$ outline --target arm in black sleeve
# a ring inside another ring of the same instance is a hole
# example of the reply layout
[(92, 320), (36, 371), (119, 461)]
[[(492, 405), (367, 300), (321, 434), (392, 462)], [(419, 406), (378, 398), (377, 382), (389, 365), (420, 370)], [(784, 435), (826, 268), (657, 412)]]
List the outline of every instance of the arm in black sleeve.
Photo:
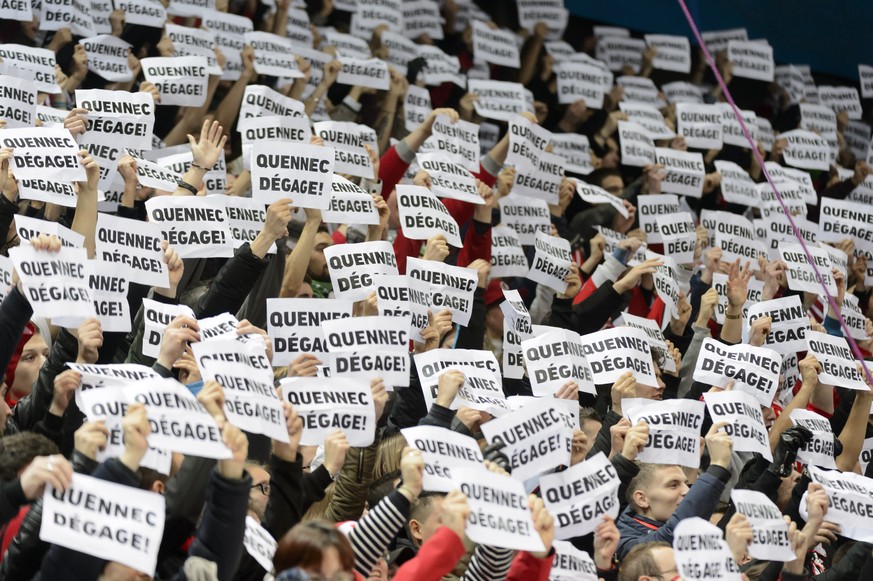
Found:
[[(230, 581), (236, 573), (242, 556), (246, 517), (252, 480), (251, 476), (245, 471), (241, 479), (232, 479), (222, 476), (217, 469), (212, 471), (208, 484), (206, 507), (198, 527), (195, 538), (188, 552), (188, 557), (200, 557), (217, 564), (219, 581)], [(181, 570), (174, 576), (174, 580), (188, 579)]]
[[(32, 307), (25, 297), (15, 286), (9, 293), (0, 305), (0, 369), (6, 369), (24, 330), (33, 313)], [(6, 200), (4, 196), (0, 195), (0, 198)]]
[(617, 308), (622, 304), (622, 295), (618, 294), (611, 283), (605, 283), (584, 300), (576, 305), (572, 305), (572, 299), (554, 298), (552, 310), (548, 325), (571, 330), (583, 335), (600, 330)]
[(21, 486), (19, 478), (14, 480), (7, 481), (0, 484), (0, 524), (5, 524), (18, 514), (20, 507), (28, 503), (28, 501)]
[(158, 559), (160, 573), (164, 576), (172, 575), (172, 571), (161, 570), (161, 564), (169, 558), (178, 557), (182, 547), (193, 532), (200, 517), (205, 501), (209, 476), (216, 464), (215, 460), (186, 455), (177, 474), (168, 480), (166, 488), (166, 512), (165, 527)]
[(457, 334), (457, 341), (456, 348), (461, 349), (482, 349), (484, 344), (486, 310), (484, 300), (485, 289), (477, 286), (475, 290), (474, 295), (470, 319), (467, 327), (459, 326)]
[(623, 418), (614, 411), (610, 410), (603, 417), (602, 426), (588, 455), (589, 458), (595, 455), (599, 452), (603, 452), (607, 457), (610, 453), (612, 448), (612, 441), (610, 428), (618, 423)]
[(48, 358), (40, 370), (38, 378), (31, 392), (17, 403), (12, 411), (12, 418), (22, 431), (32, 430), (38, 421), (44, 418), (51, 404), (54, 392), (54, 378), (65, 369), (67, 362), (76, 361), (78, 353), (78, 340), (65, 329), (61, 329), (53, 344)]
[(418, 425), (419, 421), (427, 415), (427, 409), (418, 375), (414, 365), (411, 365), (409, 387), (399, 387), (395, 390), (397, 395), (389, 417), (389, 424), (392, 428), (401, 429)]
[[(39, 534), (41, 525), (43, 506), (43, 499), (41, 498), (32, 504), (22, 522), (16, 535), (9, 544), (6, 552), (0, 562), (0, 580), (32, 579), (39, 572), (39, 567), (46, 553), (50, 549), (51, 544), (40, 539)], [(81, 474), (91, 474), (99, 464), (76, 450), (73, 454), (72, 462), (74, 471)]]
[(452, 421), (455, 415), (455, 411), (438, 404), (434, 403), (426, 416), (419, 421), (418, 425), (425, 425), (442, 427), (450, 430)]
[[(104, 332), (104, 340), (99, 352), (97, 364), (106, 364), (113, 363), (119, 356), (122, 360), (126, 357), (131, 345), (128, 339), (130, 333), (120, 332)], [(129, 313), (138, 313), (142, 304), (143, 299), (148, 295), (149, 287), (145, 285), (130, 283), (126, 299), (129, 307)], [(121, 352), (120, 357), (117, 353)]]
[(214, 279), (205, 295), (199, 300), (195, 313), (197, 319), (207, 318), (227, 312), (232, 314), (238, 312), (246, 297), (252, 289), (260, 274), (266, 267), (268, 262), (253, 255), (247, 242), (238, 249), (233, 257), (224, 264)]

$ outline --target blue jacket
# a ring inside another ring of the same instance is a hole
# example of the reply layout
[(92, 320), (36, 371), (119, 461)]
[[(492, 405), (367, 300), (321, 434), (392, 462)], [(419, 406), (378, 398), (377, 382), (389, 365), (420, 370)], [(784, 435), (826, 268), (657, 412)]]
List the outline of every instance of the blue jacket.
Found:
[(655, 541), (663, 541), (672, 544), (673, 532), (680, 521), (693, 516), (709, 519), (717, 505), (730, 475), (729, 471), (719, 466), (710, 466), (706, 473), (702, 474), (690, 489), (669, 520), (665, 523), (653, 520), (638, 514), (629, 506), (619, 515), (616, 524), (621, 536), (617, 552), (618, 556), (621, 560), (636, 544)]

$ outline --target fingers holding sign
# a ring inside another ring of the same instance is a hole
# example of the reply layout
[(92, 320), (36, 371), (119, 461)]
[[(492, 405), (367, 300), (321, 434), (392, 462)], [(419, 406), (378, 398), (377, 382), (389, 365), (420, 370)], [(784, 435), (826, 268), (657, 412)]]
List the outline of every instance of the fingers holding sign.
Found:
[(450, 252), (445, 236), (441, 234), (438, 234), (427, 241), (423, 258), (425, 260), (429, 260), (439, 262), (443, 262), (448, 256)]
[(728, 469), (730, 465), (733, 445), (733, 441), (724, 429), (730, 423), (726, 422), (717, 422), (711, 427), (705, 438), (706, 446), (709, 452), (710, 458), (710, 464), (718, 466)]
[(148, 437), (151, 431), (145, 406), (140, 403), (130, 404), (122, 422), (122, 426), (125, 449), (120, 459), (123, 464), (135, 472), (139, 469), (140, 463), (148, 449)]
[(531, 494), (528, 499), (529, 507), (531, 511), (535, 530), (539, 535), (545, 547), (545, 551), (541, 552), (531, 552), (536, 558), (545, 558), (550, 553), (555, 537), (555, 532), (554, 519), (552, 515), (545, 506), (543, 499)]
[(291, 362), (291, 364), (287, 369), (287, 377), (315, 377), (317, 374), (317, 368), (323, 363), (313, 354), (301, 354)]
[(458, 393), (466, 380), (465, 375), (460, 371), (456, 369), (450, 369), (439, 375), (438, 386), (438, 391), (435, 403), (448, 409), (454, 401)]
[(60, 454), (49, 456), (36, 456), (24, 470), (19, 478), (19, 482), (25, 497), (29, 500), (35, 500), (42, 495), (46, 484), (51, 484), (53, 488), (63, 491), (69, 487), (72, 481), (73, 469), (70, 463)]
[(103, 421), (90, 421), (83, 424), (78, 428), (74, 434), (74, 449), (91, 460), (97, 461), (97, 452), (105, 450), (108, 442), (109, 432)]
[(388, 395), (384, 381), (380, 378), (373, 378), (370, 383), (371, 391), (374, 405), (376, 422), (378, 423), (381, 419), (385, 409), (388, 399)]
[(466, 526), (471, 511), (466, 496), (458, 490), (451, 490), (445, 497), (442, 502), (441, 508), (440, 523), (449, 528), (461, 539), (463, 539)]
[(409, 447), (405, 447), (402, 452), (400, 468), (401, 472), (402, 484), (397, 490), (407, 498), (411, 502), (415, 501), (421, 493), (423, 485), (424, 463), (422, 455), (419, 450)]
[(229, 459), (219, 460), (217, 466), (219, 473), (227, 479), (236, 480), (242, 479), (244, 475), (244, 466), (248, 456), (248, 440), (245, 434), (238, 428), (229, 423), (225, 423), (222, 432), (222, 439), (225, 446), (231, 451), (232, 457)]

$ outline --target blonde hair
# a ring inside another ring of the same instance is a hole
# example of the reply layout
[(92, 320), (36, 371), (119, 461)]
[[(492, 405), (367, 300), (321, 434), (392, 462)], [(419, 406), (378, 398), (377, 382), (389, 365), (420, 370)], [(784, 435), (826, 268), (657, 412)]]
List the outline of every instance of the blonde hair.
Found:
[(312, 504), (301, 519), (301, 522), (306, 522), (320, 520), (326, 520), (331, 521), (328, 517), (328, 509), (333, 499), (336, 485), (333, 481), (325, 490), (325, 495), (323, 499)]
[(373, 479), (377, 480), (384, 475), (395, 471), (399, 471), (402, 451), (408, 445), (402, 434), (398, 432), (382, 440), (377, 450), (376, 455)]

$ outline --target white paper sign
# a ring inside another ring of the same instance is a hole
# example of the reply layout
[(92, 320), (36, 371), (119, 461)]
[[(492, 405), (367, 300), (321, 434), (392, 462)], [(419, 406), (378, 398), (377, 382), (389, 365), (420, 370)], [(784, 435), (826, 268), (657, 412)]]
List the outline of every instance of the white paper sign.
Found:
[(114, 561), (151, 576), (155, 572), (165, 521), (165, 498), (161, 495), (74, 472), (71, 486), (64, 491), (58, 490), (48, 483), (43, 498), (43, 517), (39, 534), (40, 540), (102, 559)]
[(555, 519), (556, 539), (568, 539), (590, 534), (601, 523), (604, 514), (614, 518), (618, 516), (619, 506), (617, 494), (620, 483), (616, 470), (603, 453), (598, 454), (559, 473), (540, 476), (541, 493), (547, 507)]
[(455, 409), (462, 405), (497, 415), (505, 413), (509, 408), (503, 393), (499, 364), (491, 351), (476, 349), (455, 349), (450, 351), (444, 350), (433, 350), (415, 355), (414, 359), (421, 384), (426, 405), (429, 410), (437, 396), (439, 376), (449, 369), (456, 369), (464, 373), (466, 381), (450, 408)]
[(292, 199), (295, 206), (305, 208), (329, 209), (335, 158), (335, 148), (298, 143), (255, 142), (252, 148), (252, 181), (253, 199), (265, 204), (271, 204), (281, 199), (288, 198)]
[(388, 90), (390, 86), (390, 77), (387, 63), (380, 59), (369, 59), (365, 60), (346, 57), (340, 57), (341, 69), (337, 77), (337, 83), (354, 86), (358, 86), (380, 90)]
[(766, 44), (750, 41), (728, 40), (727, 55), (728, 59), (733, 65), (733, 76), (741, 77), (769, 82), (774, 82), (774, 71), (773, 48)]
[(805, 336), (809, 326), (809, 320), (797, 294), (788, 297), (761, 302), (750, 307), (746, 321), (744, 335), (747, 335), (750, 324), (760, 317), (768, 316), (772, 319), (770, 332), (764, 342), (763, 347), (769, 347), (782, 354), (805, 350), (807, 348)]
[[(873, 494), (873, 483), (871, 479), (852, 472), (844, 472), (821, 470), (813, 466), (809, 466), (809, 472), (813, 481), (822, 484), (828, 496), (828, 509), (826, 517), (828, 521), (839, 525), (842, 536), (862, 542), (873, 542), (873, 524), (870, 517), (873, 512), (870, 499)], [(806, 500), (800, 499), (801, 516), (805, 515)]]
[(565, 62), (554, 66), (557, 77), (558, 97), (560, 104), (570, 104), (583, 99), (587, 107), (591, 109), (602, 109), (605, 95), (610, 91), (613, 83), (613, 76), (610, 71), (591, 64), (580, 62)]
[(539, 199), (530, 199), (511, 194), (498, 200), (501, 214), (501, 224), (512, 229), (516, 234), (520, 243), (524, 246), (533, 246), (539, 232), (549, 236), (551, 227), (551, 215), (546, 201)]
[(835, 459), (835, 446), (836, 436), (833, 432), (830, 422), (824, 417), (807, 409), (796, 409), (791, 412), (790, 417), (794, 425), (804, 426), (814, 434), (811, 441), (803, 445), (798, 452), (797, 457), (798, 462), (825, 468), (836, 468)]
[(458, 468), (454, 470), (455, 487), (466, 495), (471, 510), (465, 532), (471, 541), (491, 546), (511, 549), (535, 551), (543, 550), (544, 546), (534, 527), (527, 501), (527, 495), (522, 482), (512, 477), (492, 473), (483, 466), (472, 468)]
[(640, 167), (656, 163), (655, 145), (648, 133), (642, 126), (637, 123), (626, 121), (619, 121), (618, 125), (618, 129), (621, 152), (621, 165), (636, 166)]
[(521, 347), (527, 372), (530, 379), (533, 395), (541, 397), (552, 396), (568, 382), (573, 381), (577, 383), (580, 391), (594, 395), (596, 393), (591, 370), (579, 341), (579, 335), (569, 330), (561, 329), (542, 334), (523, 341)]
[(664, 193), (674, 193), (698, 198), (702, 196), (705, 173), (705, 168), (702, 154), (698, 152), (688, 152), (676, 150), (669, 148), (656, 148), (656, 162), (666, 167), (666, 175), (662, 181), (661, 188)]
[(647, 34), (645, 40), (648, 47), (654, 47), (657, 51), (652, 62), (652, 68), (683, 73), (690, 73), (691, 69), (691, 61), (690, 44), (687, 37), (678, 36)]
[(208, 63), (208, 74), (222, 76), (222, 69), (217, 60), (214, 50), (216, 43), (215, 36), (210, 30), (199, 29), (167, 23), (164, 28), (167, 35), (172, 41), (174, 49), (174, 56), (200, 56), (206, 58)]
[(622, 408), (625, 415), (634, 426), (645, 421), (649, 427), (649, 437), (644, 449), (637, 457), (640, 462), (649, 462), (667, 464), (675, 464), (691, 468), (698, 468), (700, 464), (700, 429), (703, 423), (705, 403), (695, 400), (678, 400), (656, 401), (638, 398), (622, 400)]
[(346, 377), (319, 378), (301, 377), (280, 380), (283, 396), (295, 409), (303, 421), (303, 434), (300, 445), (321, 445), (327, 436), (340, 430), (346, 435), (351, 446), (358, 447), (365, 447), (372, 444), (375, 436), (376, 423), (375, 410), (369, 381)]
[(626, 327), (618, 327), (581, 336), (583, 351), (591, 365), (595, 384), (611, 384), (627, 371), (631, 371), (638, 382), (651, 386), (658, 386), (648, 338), (643, 330)]
[(478, 61), (513, 68), (520, 68), (520, 63), (519, 49), (514, 34), (507, 30), (493, 29), (484, 22), (476, 20), (472, 22), (472, 38), (474, 58)]
[(482, 432), (489, 444), (502, 441), (506, 446), (501, 450), (509, 459), (513, 478), (522, 481), (543, 473), (560, 465), (570, 465), (571, 442), (574, 426), (562, 412), (553, 398), (541, 398), (520, 409), (512, 412), (481, 425)]
[(722, 196), (727, 202), (741, 204), (751, 207), (755, 207), (759, 205), (761, 201), (755, 183), (751, 178), (748, 173), (744, 170), (736, 163), (724, 160), (716, 160), (714, 163), (717, 171), (721, 176), (721, 190)]
[(69, 131), (62, 128), (30, 127), (28, 128), (4, 129), (0, 134), (0, 147), (13, 148), (13, 155), (10, 166), (17, 179), (46, 179), (60, 181), (85, 181), (86, 177), (84, 166), (80, 163), (79, 148)]
[[(58, 253), (38, 250), (31, 246), (24, 245), (9, 249), (9, 254), (23, 283), (24, 293), (37, 316), (53, 319), (66, 316), (63, 326), (74, 328), (95, 313), (86, 273), (87, 251), (83, 248), (62, 247)], [(75, 317), (70, 317), (70, 313), (75, 313)]]
[(153, 57), (140, 60), (146, 79), (156, 86), (161, 96), (160, 104), (199, 107), (205, 103), (209, 76), (209, 64), (207, 58), (200, 56), (187, 56), (183, 57)]
[(294, 47), (289, 39), (267, 32), (256, 31), (245, 33), (245, 42), (254, 48), (254, 70), (259, 74), (282, 77), (299, 78), (304, 76), (298, 67)]
[(868, 390), (863, 372), (858, 370), (858, 364), (845, 338), (832, 336), (826, 333), (809, 330), (806, 333), (806, 339), (809, 347), (808, 352), (814, 355), (822, 367), (822, 371), (819, 375), (819, 381), (823, 384), (864, 391)]
[(157, 28), (162, 28), (167, 20), (167, 13), (163, 4), (156, 0), (113, 0), (115, 8), (123, 10), (125, 14), (125, 23)]
[(5, 129), (34, 127), (37, 109), (37, 98), (38, 90), (36, 85), (28, 80), (6, 75), (0, 75), (0, 119), (6, 122)]
[(273, 570), (273, 560), (277, 546), (277, 542), (268, 531), (264, 528), (251, 516), (246, 515), (246, 527), (244, 535), (243, 544), (247, 551), (258, 563), (262, 567), (268, 572)]
[(120, 274), (132, 282), (159, 288), (169, 288), (169, 276), (167, 266), (163, 259), (162, 236), (160, 228), (154, 224), (99, 213), (97, 218), (96, 237), (96, 257), (100, 260), (113, 263)]
[(752, 394), (763, 407), (770, 407), (776, 392), (782, 361), (781, 356), (773, 349), (742, 344), (727, 345), (711, 338), (705, 338), (694, 371), (693, 379), (719, 387), (725, 387), (730, 380), (735, 381), (734, 390)]
[(565, 279), (569, 273), (572, 260), (570, 242), (564, 238), (548, 235), (542, 232), (537, 232), (535, 242), (536, 251), (527, 278), (535, 282), (546, 285), (560, 293), (566, 291), (568, 284)]
[(753, 529), (753, 538), (748, 548), (749, 554), (752, 558), (766, 560), (789, 562), (795, 560), (796, 556), (789, 538), (789, 526), (784, 520), (780, 510), (764, 493), (752, 490), (735, 489), (731, 490), (731, 499), (738, 513), (746, 516)]
[(848, 118), (854, 120), (860, 120), (863, 112), (857, 88), (845, 86), (820, 86), (818, 89), (818, 95), (820, 103), (825, 106), (832, 108), (837, 113), (844, 111), (848, 113)]
[(403, 106), (405, 127), (407, 131), (413, 131), (422, 123), (423, 123), (432, 110), (430, 94), (427, 89), (410, 84), (405, 97)]
[(350, 122), (341, 122), (325, 121), (314, 124), (313, 128), (316, 134), (325, 141), (325, 145), (335, 149), (334, 171), (370, 179), (374, 177), (372, 162), (363, 145), (368, 143), (375, 151), (377, 148), (375, 131), (367, 126)]
[(678, 197), (672, 194), (662, 194), (660, 195), (647, 195), (639, 196), (637, 204), (640, 226), (645, 233), (647, 242), (651, 244), (656, 243), (663, 243), (663, 239), (658, 228), (657, 217), (679, 213), (681, 210)]
[(343, 224), (358, 224), (373, 225), (381, 223), (378, 212), (375, 206), (374, 197), (354, 183), (339, 175), (334, 174), (332, 181), (332, 189), (329, 208), (322, 213), (323, 219), (326, 223)]
[(738, 566), (732, 556), (729, 548), (723, 537), (723, 532), (715, 525), (699, 517), (692, 517), (681, 520), (676, 526), (673, 533), (673, 546), (678, 573), (686, 580), (729, 581), (740, 581), (742, 577)]
[(407, 274), (412, 278), (420, 280), (430, 285), (433, 307), (436, 311), (447, 309), (451, 311), (453, 322), (466, 326), (469, 322), (472, 311), (474, 293), (478, 283), (478, 272), (474, 269), (454, 266), (443, 263), (409, 257), (407, 261)]
[(703, 149), (721, 149), (723, 143), (722, 120), (722, 111), (718, 106), (684, 102), (676, 103), (677, 132), (684, 137), (688, 147)]
[(9, 66), (10, 70), (2, 71), (6, 74), (12, 74), (12, 68), (16, 71), (14, 75), (33, 82), (39, 91), (54, 94), (60, 93), (61, 89), (56, 80), (54, 71), (56, 63), (55, 53), (48, 49), (32, 47), (16, 44), (1, 44), (0, 49), (0, 57), (5, 65)]
[(490, 119), (507, 122), (515, 115), (527, 109), (524, 88), (521, 84), (502, 81), (468, 79), (467, 87), (468, 91), (476, 94), (480, 98), (473, 104), (477, 114)]
[(142, 350), (144, 356), (152, 358), (158, 358), (164, 331), (167, 325), (177, 316), (182, 315), (194, 318), (194, 312), (185, 305), (176, 305), (163, 303), (149, 299), (143, 299), (144, 327)]
[(816, 269), (821, 276), (821, 281), (810, 263), (802, 246), (798, 244), (791, 245), (781, 245), (779, 250), (782, 260), (788, 265), (787, 276), (789, 288), (814, 293), (820, 293), (823, 283), (828, 292), (834, 297), (837, 293), (836, 281), (833, 276), (829, 254), (823, 249), (815, 247), (806, 247), (814, 260)]
[(206, 197), (186, 196), (158, 196), (146, 201), (146, 208), (150, 222), (156, 223), (160, 227), (163, 239), (168, 241), (182, 258), (229, 257), (233, 255), (233, 242), (222, 198), (211, 196)]
[(664, 255), (672, 257), (677, 264), (692, 264), (694, 260), (694, 255), (697, 239), (695, 227), (691, 215), (685, 211), (679, 213), (656, 217), (659, 232), (664, 241)]
[(352, 314), (353, 301), (340, 299), (312, 299), (268, 298), (267, 302), (268, 324), (268, 334), (273, 344), (274, 354), (272, 364), (277, 366), (288, 365), (300, 355), (306, 353), (318, 355), (326, 354), (328, 350), (321, 327), (322, 322), (342, 318), (350, 318)]
[(783, 153), (784, 160), (789, 165), (805, 169), (827, 171), (829, 167), (830, 149), (827, 143), (820, 137), (812, 132), (801, 129), (797, 129), (779, 134), (778, 138), (787, 140), (788, 144)]
[(423, 485), (423, 489), (428, 491), (449, 492), (456, 486), (453, 477), (453, 468), (475, 468), (482, 465), (484, 459), (478, 445), (474, 439), (463, 434), (442, 427), (423, 425), (400, 430), (409, 445), (421, 451), (425, 465)]
[(458, 248), (463, 245), (458, 224), (446, 208), (431, 191), (424, 187), (412, 185), (396, 185), (397, 203), (400, 219), (404, 234), (407, 238), (415, 240), (427, 240), (437, 235), (444, 235), (448, 243)]
[(436, 196), (464, 201), (472, 204), (483, 205), (486, 201), (479, 195), (476, 183), (476, 178), (464, 167), (456, 162), (448, 155), (440, 152), (432, 153), (419, 153), (416, 158), (420, 169), (426, 171), (431, 179), (431, 190)]
[(393, 247), (388, 241), (374, 241), (354, 244), (333, 245), (324, 250), (325, 255), (328, 265), (333, 291), (338, 298), (357, 300), (365, 299), (373, 287), (373, 276), (383, 274), (399, 274)]
[(519, 276), (526, 277), (530, 268), (527, 259), (517, 235), (513, 229), (507, 226), (494, 226), (491, 233), (491, 275), (495, 278), (502, 278)]
[(770, 441), (761, 410), (761, 405), (754, 396), (748, 393), (734, 390), (719, 393), (713, 392), (704, 393), (703, 397), (710, 415), (714, 423), (727, 422), (723, 429), (732, 438), (733, 450), (738, 451), (759, 453), (765, 458), (772, 461), (772, 453), (770, 449)]

